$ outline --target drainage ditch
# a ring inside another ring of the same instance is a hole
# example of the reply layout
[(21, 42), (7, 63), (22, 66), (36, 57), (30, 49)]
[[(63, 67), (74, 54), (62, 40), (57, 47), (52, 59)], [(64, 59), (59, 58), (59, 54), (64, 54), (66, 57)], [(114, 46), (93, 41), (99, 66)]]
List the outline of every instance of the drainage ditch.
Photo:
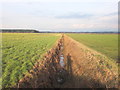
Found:
[(29, 71), (29, 73), (24, 76), (15, 87), (20, 88), (52, 88), (59, 87), (60, 85), (65, 83), (66, 82), (67, 74), (68, 76), (66, 69), (65, 71), (64, 55), (64, 38), (63, 34), (61, 38), (58, 42), (55, 48), (53, 48), (49, 51), (47, 53), (44, 57), (42, 61), (41, 62), (37, 62), (37, 63), (33, 68), (33, 69)]

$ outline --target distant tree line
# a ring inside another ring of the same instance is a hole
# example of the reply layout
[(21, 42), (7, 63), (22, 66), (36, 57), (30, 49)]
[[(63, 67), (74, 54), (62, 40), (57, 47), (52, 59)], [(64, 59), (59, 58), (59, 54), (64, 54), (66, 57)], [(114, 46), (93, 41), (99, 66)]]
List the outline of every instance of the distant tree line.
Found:
[(5, 33), (38, 33), (40, 32), (36, 30), (32, 30), (22, 29), (0, 29), (0, 32)]

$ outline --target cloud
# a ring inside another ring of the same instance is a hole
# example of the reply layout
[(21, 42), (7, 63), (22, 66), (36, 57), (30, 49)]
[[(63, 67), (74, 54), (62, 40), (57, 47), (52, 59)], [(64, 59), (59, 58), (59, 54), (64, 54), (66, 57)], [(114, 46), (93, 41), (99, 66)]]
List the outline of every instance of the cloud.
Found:
[(114, 13), (113, 13), (103, 16), (98, 17), (97, 20), (98, 21), (102, 23), (115, 24), (119, 23), (118, 22), (118, 15)]
[(95, 26), (92, 24), (86, 25), (88, 24), (74, 24), (71, 26), (75, 29), (80, 29), (93, 28)]
[(32, 28), (44, 30), (55, 30), (53, 31), (62, 30), (70, 30), (70, 31), (87, 29), (88, 31), (92, 29), (101, 30), (109, 29), (113, 29), (117, 30), (117, 13), (116, 9), (118, 9), (111, 4), (113, 3), (108, 4), (104, 3), (101, 4), (97, 3), (75, 3), (40, 3), (36, 2), (20, 3), (16, 2), (18, 3), (4, 3), (3, 6), (4, 4), (2, 15), (2, 23), (0, 26), (0, 27), (7, 28)]
[(117, 29), (117, 25), (116, 24), (112, 25), (114, 24), (107, 24), (103, 23), (105, 24), (93, 23), (91, 24), (74, 24), (73, 23), (72, 28), (77, 29)]
[(118, 15), (118, 12), (112, 12), (114, 13), (110, 13), (104, 16), (114, 16)]
[(62, 19), (78, 19), (81, 18), (79, 19), (85, 18), (89, 18), (93, 16), (94, 15), (88, 14), (77, 13), (74, 13), (65, 15), (57, 16), (55, 17), (60, 19), (64, 18)]

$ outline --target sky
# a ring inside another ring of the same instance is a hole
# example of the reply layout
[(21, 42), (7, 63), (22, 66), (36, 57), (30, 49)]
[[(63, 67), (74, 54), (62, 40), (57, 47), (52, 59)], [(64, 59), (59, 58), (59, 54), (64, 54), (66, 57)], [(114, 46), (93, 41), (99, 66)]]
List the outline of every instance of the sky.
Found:
[(84, 32), (89, 31), (87, 32), (96, 31), (117, 31), (118, 29), (118, 0), (74, 0), (0, 0), (0, 28), (13, 29), (35, 29), (41, 31), (82, 31)]

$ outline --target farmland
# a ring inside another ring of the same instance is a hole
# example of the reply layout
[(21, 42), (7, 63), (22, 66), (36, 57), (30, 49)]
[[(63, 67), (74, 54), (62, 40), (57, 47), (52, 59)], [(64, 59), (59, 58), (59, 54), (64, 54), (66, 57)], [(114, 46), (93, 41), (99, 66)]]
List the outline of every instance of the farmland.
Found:
[(11, 87), (15, 85), (17, 81), (21, 79), (28, 71), (28, 70), (32, 69), (32, 67), (37, 60), (42, 58), (42, 56), (45, 52), (51, 48), (60, 37), (61, 36), (53, 35), (55, 34), (50, 34), (44, 35), (46, 34), (41, 34), (19, 33), (3, 33), (2, 36), (2, 64), (3, 62), (2, 69), (2, 73), (3, 71), (2, 77), (3, 83), (3, 87)]
[[(48, 88), (60, 88), (58, 87), (65, 88), (96, 88), (100, 88), (100, 87), (104, 88), (106, 87), (111, 88), (118, 87), (118, 70), (117, 63), (114, 61), (116, 60), (118, 55), (117, 51), (118, 47), (117, 46), (118, 42), (117, 35), (113, 34), (59, 34), (53, 34), (45, 33), (47, 34), (39, 33), (2, 33), (2, 73), (2, 80), (3, 88), (9, 87), (22, 88), (39, 88), (43, 87)], [(59, 84), (59, 79), (63, 79), (64, 82), (60, 83)], [(60, 64), (61, 60), (63, 60), (63, 64), (62, 68)], [(61, 75), (60, 73), (62, 73), (62, 77)]]
[(109, 57), (110, 58), (115, 59), (113, 60), (118, 60), (118, 35), (116, 34), (66, 34), (69, 36), (81, 43), (99, 52)]

